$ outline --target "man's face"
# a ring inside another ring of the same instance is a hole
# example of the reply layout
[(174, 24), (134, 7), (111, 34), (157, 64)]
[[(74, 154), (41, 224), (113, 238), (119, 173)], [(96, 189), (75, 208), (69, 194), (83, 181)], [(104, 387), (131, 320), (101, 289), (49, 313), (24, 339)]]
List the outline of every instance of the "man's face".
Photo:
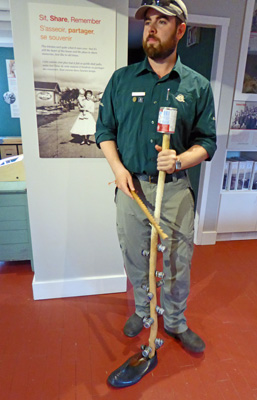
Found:
[(154, 60), (160, 60), (164, 59), (170, 55), (176, 50), (177, 44), (180, 39), (177, 34), (176, 18), (171, 16), (166, 16), (157, 11), (153, 9), (149, 8), (146, 14), (144, 26), (143, 39), (143, 47), (145, 52), (148, 57)]

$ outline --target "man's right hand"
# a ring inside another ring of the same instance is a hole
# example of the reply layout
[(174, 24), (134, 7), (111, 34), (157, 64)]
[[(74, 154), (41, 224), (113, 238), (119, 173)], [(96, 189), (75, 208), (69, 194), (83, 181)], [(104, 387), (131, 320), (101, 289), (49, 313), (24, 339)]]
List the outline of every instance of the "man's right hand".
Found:
[(116, 186), (121, 190), (127, 195), (131, 198), (133, 199), (132, 195), (131, 195), (130, 191), (135, 191), (135, 190), (132, 177), (130, 173), (127, 169), (122, 166), (122, 167), (117, 170), (119, 171), (115, 171), (116, 182)]
[(109, 140), (111, 141), (105, 141), (100, 144), (102, 150), (105, 156), (111, 167), (116, 179), (116, 186), (132, 199), (133, 198), (130, 192), (135, 190), (133, 183), (132, 177), (130, 173), (124, 166), (121, 162), (118, 154), (116, 142)]

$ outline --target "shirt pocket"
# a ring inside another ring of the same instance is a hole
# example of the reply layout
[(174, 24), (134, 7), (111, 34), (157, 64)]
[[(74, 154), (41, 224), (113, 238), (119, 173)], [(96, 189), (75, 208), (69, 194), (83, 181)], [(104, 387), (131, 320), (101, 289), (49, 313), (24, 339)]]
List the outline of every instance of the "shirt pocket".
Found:
[(145, 100), (146, 95), (139, 95), (143, 91), (135, 90), (131, 89), (121, 89), (117, 90), (115, 100), (116, 115), (118, 120), (120, 124), (125, 123), (132, 122), (130, 121), (138, 122), (143, 113), (144, 106)]
[(188, 126), (192, 126), (195, 116), (196, 105), (192, 94), (185, 91), (181, 92), (182, 91), (178, 91), (175, 93), (170, 93), (168, 101), (169, 105), (167, 106), (172, 107), (177, 109), (177, 123), (181, 123), (183, 126), (186, 120), (187, 127)]

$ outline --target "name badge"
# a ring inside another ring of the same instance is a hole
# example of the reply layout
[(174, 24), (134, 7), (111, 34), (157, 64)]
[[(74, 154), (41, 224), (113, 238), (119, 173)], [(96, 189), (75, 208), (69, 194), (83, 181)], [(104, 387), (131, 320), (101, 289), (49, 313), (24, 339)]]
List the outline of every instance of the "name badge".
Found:
[(144, 101), (145, 92), (132, 92), (132, 101), (134, 102), (138, 102), (143, 103)]
[(145, 96), (145, 92), (132, 92), (132, 97), (141, 97)]

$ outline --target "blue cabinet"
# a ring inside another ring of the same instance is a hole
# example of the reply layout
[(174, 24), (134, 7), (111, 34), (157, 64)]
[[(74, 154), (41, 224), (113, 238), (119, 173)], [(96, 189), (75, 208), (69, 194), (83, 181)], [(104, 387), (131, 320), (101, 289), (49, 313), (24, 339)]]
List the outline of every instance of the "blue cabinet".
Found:
[(32, 251), (30, 230), (27, 197), (27, 190), (23, 187), (18, 187), (18, 182), (1, 182), (0, 187), (0, 261), (11, 261), (30, 260), (32, 268), (33, 269)]

